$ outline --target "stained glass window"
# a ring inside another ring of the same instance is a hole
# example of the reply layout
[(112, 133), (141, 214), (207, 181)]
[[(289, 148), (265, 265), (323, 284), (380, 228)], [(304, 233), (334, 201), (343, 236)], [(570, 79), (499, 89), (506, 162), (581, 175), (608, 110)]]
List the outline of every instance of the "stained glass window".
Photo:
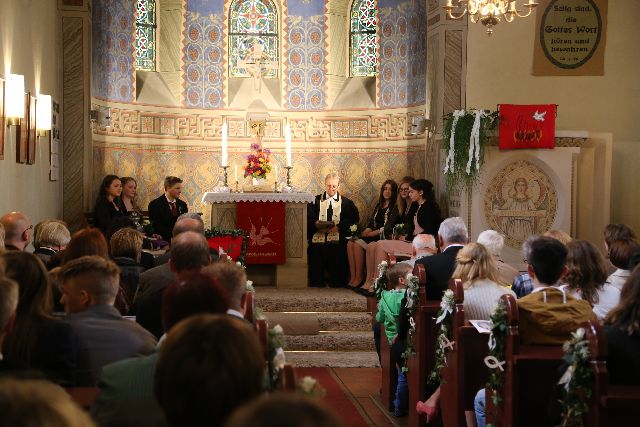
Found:
[(354, 0), (352, 4), (350, 15), (350, 72), (351, 76), (371, 76), (377, 74), (378, 56), (377, 17), (377, 2), (374, 0)]
[(136, 0), (136, 18), (135, 41), (136, 65), (136, 69), (141, 70), (146, 70), (155, 71), (156, 41), (156, 0)]
[[(272, 0), (234, 0), (230, 6), (229, 23), (229, 74), (233, 77), (251, 77), (251, 69), (242, 67), (244, 60), (278, 63), (278, 27), (277, 10)], [(262, 76), (269, 78), (278, 77), (277, 67), (271, 67), (263, 70)]]

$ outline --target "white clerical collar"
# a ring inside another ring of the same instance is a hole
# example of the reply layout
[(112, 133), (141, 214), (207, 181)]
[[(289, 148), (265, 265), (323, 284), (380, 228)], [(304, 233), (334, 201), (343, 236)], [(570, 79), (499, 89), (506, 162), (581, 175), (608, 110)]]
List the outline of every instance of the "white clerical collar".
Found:
[(244, 314), (236, 310), (230, 308), (230, 309), (227, 310), (226, 314), (229, 315), (242, 319), (244, 319)]
[(338, 201), (338, 195), (337, 191), (333, 196), (328, 196), (328, 195), (325, 191), (325, 199), (328, 200), (333, 200)]

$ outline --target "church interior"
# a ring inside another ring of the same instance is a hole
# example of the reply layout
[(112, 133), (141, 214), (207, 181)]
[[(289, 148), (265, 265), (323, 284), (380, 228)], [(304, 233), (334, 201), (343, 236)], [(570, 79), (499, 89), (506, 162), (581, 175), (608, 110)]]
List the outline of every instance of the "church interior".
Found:
[(0, 0), (0, 214), (0, 415), (9, 425), (146, 426), (446, 426), (633, 425), (640, 411), (640, 179), (635, 168), (640, 162), (640, 88), (636, 30), (640, 1), (621, 0)]

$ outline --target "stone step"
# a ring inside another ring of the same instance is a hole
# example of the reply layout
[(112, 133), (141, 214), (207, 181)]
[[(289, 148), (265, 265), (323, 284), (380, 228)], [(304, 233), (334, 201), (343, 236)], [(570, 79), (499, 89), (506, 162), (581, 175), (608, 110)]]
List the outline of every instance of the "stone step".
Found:
[(258, 308), (264, 312), (367, 312), (367, 300), (365, 297), (347, 289), (323, 288), (289, 289), (279, 289), (271, 287), (256, 287), (255, 303)]
[(270, 326), (280, 324), (284, 329), (286, 335), (299, 335), (316, 334), (322, 331), (369, 331), (372, 329), (371, 314), (363, 312), (263, 312)]
[(296, 367), (329, 367), (344, 368), (367, 367), (380, 367), (377, 353), (373, 351), (286, 351), (285, 355), (286, 361)]
[(313, 335), (294, 335), (285, 337), (285, 351), (317, 350), (322, 351), (375, 351), (375, 347), (372, 332), (356, 331), (328, 331)]

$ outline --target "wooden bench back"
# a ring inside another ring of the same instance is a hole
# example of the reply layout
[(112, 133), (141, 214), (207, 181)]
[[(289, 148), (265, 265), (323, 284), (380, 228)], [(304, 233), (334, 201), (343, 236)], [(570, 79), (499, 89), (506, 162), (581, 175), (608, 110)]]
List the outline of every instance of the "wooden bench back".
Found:
[(506, 303), (507, 323), (507, 331), (505, 339), (505, 367), (503, 389), (501, 393), (503, 399), (501, 405), (496, 407), (493, 403), (491, 397), (491, 391), (487, 389), (486, 402), (486, 409), (487, 423), (502, 427), (520, 426), (524, 427), (545, 425), (547, 421), (547, 410), (554, 387), (559, 379), (558, 369), (562, 362), (563, 355), (562, 346), (548, 346), (538, 345), (524, 346), (520, 344), (520, 337), (518, 328), (519, 316), (516, 299), (511, 295), (502, 295), (502, 300)]
[(417, 263), (412, 273), (417, 276), (419, 281), (419, 291), (418, 296), (419, 304), (415, 312), (414, 319), (416, 326), (416, 334), (414, 340), (414, 347), (417, 355), (409, 358), (407, 363), (409, 370), (407, 381), (409, 389), (409, 410), (408, 425), (412, 427), (423, 424), (415, 410), (416, 403), (425, 398), (427, 386), (427, 377), (435, 365), (435, 347), (438, 328), (435, 323), (435, 319), (440, 306), (440, 300), (426, 300), (426, 292), (427, 272), (422, 264)]
[(247, 291), (244, 296), (244, 318), (248, 321), (253, 324), (254, 322), (255, 302), (254, 293)]
[(476, 392), (485, 386), (488, 376), (488, 370), (483, 362), (487, 352), (488, 334), (481, 334), (471, 325), (465, 323), (464, 300), (464, 290), (462, 281), (458, 279), (450, 279), (449, 288), (453, 291), (456, 304), (452, 318), (451, 340), (454, 344), (452, 349), (448, 351), (445, 360), (445, 365), (441, 372), (442, 379), (441, 388), (441, 405), (443, 425), (449, 427), (465, 425), (465, 410), (473, 410), (473, 403)]

